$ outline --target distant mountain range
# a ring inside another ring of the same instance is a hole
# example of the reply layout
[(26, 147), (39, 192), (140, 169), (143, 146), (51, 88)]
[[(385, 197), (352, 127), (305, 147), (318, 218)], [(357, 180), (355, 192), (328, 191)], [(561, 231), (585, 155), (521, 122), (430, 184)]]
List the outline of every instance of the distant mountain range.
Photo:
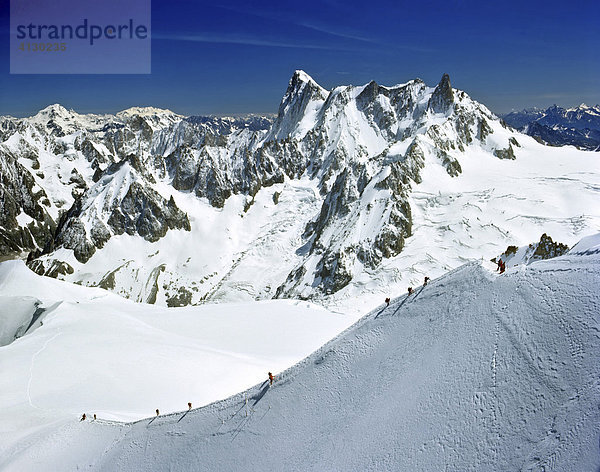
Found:
[(502, 116), (506, 123), (546, 144), (555, 146), (572, 145), (580, 149), (600, 151), (600, 105), (591, 107), (581, 103), (578, 107), (565, 109), (554, 105), (544, 110), (537, 108), (531, 108), (518, 112), (512, 112)]

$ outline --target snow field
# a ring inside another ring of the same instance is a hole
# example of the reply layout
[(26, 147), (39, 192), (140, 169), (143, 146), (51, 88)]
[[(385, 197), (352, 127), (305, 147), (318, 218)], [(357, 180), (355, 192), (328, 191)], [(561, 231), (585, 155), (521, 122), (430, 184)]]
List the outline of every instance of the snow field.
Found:
[(18, 308), (36, 297), (45, 308), (60, 302), (43, 320), (43, 325), (0, 349), (0, 369), (3, 373), (0, 382), (0, 456), (20, 447), (43, 426), (75, 420), (85, 411), (90, 418), (95, 412), (100, 419), (129, 421), (151, 416), (156, 408), (165, 413), (186, 409), (188, 401), (197, 407), (239, 392), (266, 377), (268, 371), (279, 372), (306, 356), (351, 323), (353, 318), (333, 313), (307, 302), (291, 301), (273, 301), (171, 309), (135, 303), (100, 289), (81, 287), (64, 282), (37, 276), (17, 260), (0, 263), (0, 300), (6, 301), (10, 292), (13, 303), (1, 303), (0, 318), (20, 317)]
[(597, 447), (600, 425), (598, 377), (600, 295), (596, 289), (600, 280), (600, 258), (597, 237), (583, 241), (578, 250), (560, 258), (511, 269), (499, 277), (474, 261), (416, 289), (414, 295), (397, 297), (387, 308), (381, 306), (292, 368), (281, 373), (270, 389), (265, 382), (204, 408), (125, 424), (69, 421), (49, 430), (34, 433), (36, 441), (27, 447), (10, 449), (1, 466), (11, 471), (31, 468), (71, 470), (84, 467), (93, 470), (235, 470), (256, 471), (275, 467), (291, 471), (344, 470), (447, 470), (452, 471), (475, 470), (596, 470), (600, 465)]

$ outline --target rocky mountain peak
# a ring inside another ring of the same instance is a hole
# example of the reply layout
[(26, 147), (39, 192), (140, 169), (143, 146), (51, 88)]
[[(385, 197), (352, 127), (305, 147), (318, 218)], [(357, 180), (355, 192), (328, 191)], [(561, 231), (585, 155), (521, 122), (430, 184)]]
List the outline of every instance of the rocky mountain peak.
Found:
[(72, 120), (79, 115), (72, 110), (68, 110), (60, 104), (52, 104), (39, 111), (37, 114), (29, 118), (29, 122), (46, 126), (51, 121), (57, 123), (74, 121)]
[(435, 113), (445, 113), (450, 107), (454, 101), (454, 96), (450, 81), (449, 75), (445, 73), (436, 87), (429, 102), (429, 108)]
[[(452, 178), (462, 174), (461, 161), (468, 148), (490, 158), (518, 159), (519, 145), (512, 137), (515, 131), (504, 128), (496, 117), (462, 91), (453, 90), (446, 73), (434, 89), (419, 80), (386, 87), (373, 81), (361, 86), (341, 85), (328, 92), (300, 69), (292, 75), (275, 120), (259, 117), (182, 117), (172, 112), (151, 107), (134, 107), (112, 115), (79, 115), (57, 107), (54, 113), (77, 117), (73, 123), (57, 119), (58, 127), (35, 125), (36, 132), (29, 145), (7, 126), (0, 156), (11, 182), (6, 195), (18, 188), (22, 197), (11, 206), (5, 226), (10, 229), (10, 251), (32, 251), (31, 264), (39, 273), (55, 274), (54, 267), (70, 267), (74, 277), (95, 285), (109, 272), (124, 283), (109, 284), (123, 295), (142, 300), (166, 300), (180, 289), (189, 289), (193, 280), (212, 274), (194, 263), (189, 266), (156, 254), (180, 238), (184, 245), (206, 230), (207, 219), (199, 215), (234, 215), (230, 223), (244, 234), (246, 222), (266, 218), (285, 218), (287, 230), (296, 234), (285, 243), (289, 252), (281, 269), (254, 296), (260, 298), (329, 296), (348, 286), (360, 272), (378, 270), (382, 261), (397, 256), (413, 233), (411, 194), (414, 186), (422, 184), (425, 166), (440, 166)], [(125, 266), (108, 252), (110, 247), (119, 247), (119, 241), (131, 244), (141, 243), (149, 251), (145, 262), (131, 261)], [(229, 276), (221, 282), (211, 276), (188, 299), (189, 304), (217, 298)], [(278, 231), (260, 240), (278, 247)], [(22, 172), (31, 177), (26, 183), (16, 179)], [(241, 257), (253, 261), (254, 248)], [(177, 231), (191, 229), (192, 237)], [(29, 200), (43, 202), (38, 209)], [(241, 201), (239, 220), (234, 217)], [(98, 250), (104, 255), (90, 260)], [(37, 192), (47, 190), (47, 199)]]
[(57, 103), (48, 105), (48, 106), (38, 112), (35, 116), (45, 117), (48, 116), (67, 116), (74, 111), (70, 111), (61, 105)]
[(365, 100), (370, 101), (375, 99), (378, 94), (382, 91), (388, 91), (384, 88), (379, 86), (375, 81), (371, 81), (365, 86), (363, 90), (358, 96), (358, 100)]
[(312, 104), (323, 104), (329, 92), (320, 86), (307, 74), (304, 71), (296, 70), (289, 82), (288, 87), (280, 105), (277, 117), (266, 140), (277, 139), (281, 139), (287, 136), (293, 135), (298, 129), (299, 123), (305, 115), (308, 107)]
[(328, 91), (319, 85), (312, 77), (302, 70), (296, 70), (289, 81), (287, 90), (282, 100), (282, 105), (291, 98), (300, 96), (305, 93), (321, 97), (322, 99), (326, 98)]
[(41, 110), (35, 115), (27, 119), (28, 122), (38, 128), (45, 128), (49, 130), (52, 135), (59, 137), (64, 136), (68, 134), (84, 127), (81, 118), (83, 117), (72, 110), (68, 110), (64, 107), (58, 104), (53, 104)]
[(298, 69), (299, 70), (295, 70), (290, 81), (290, 85), (294, 83), (294, 84), (301, 83), (310, 83), (318, 86), (317, 82), (307, 73), (305, 71)]

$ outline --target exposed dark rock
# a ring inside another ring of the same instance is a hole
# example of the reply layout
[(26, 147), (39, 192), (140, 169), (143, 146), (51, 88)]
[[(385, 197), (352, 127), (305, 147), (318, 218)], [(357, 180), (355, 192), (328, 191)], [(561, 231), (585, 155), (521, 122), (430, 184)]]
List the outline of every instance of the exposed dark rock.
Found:
[(360, 195), (356, 184), (356, 180), (351, 177), (352, 173), (350, 169), (346, 168), (337, 177), (331, 190), (327, 195), (322, 205), (319, 217), (306, 228), (305, 233), (305, 237), (312, 233), (317, 240), (325, 227), (339, 219), (347, 215), (350, 211), (352, 202), (356, 201)]
[(185, 306), (191, 304), (192, 298), (192, 293), (184, 287), (179, 287), (176, 294), (169, 297), (166, 301), (168, 307), (180, 307)]
[(512, 144), (509, 144), (508, 148), (502, 149), (497, 149), (493, 151), (494, 155), (500, 159), (509, 159), (513, 160), (516, 159), (513, 148), (512, 149)]
[(150, 188), (142, 186), (137, 182), (133, 182), (130, 186), (128, 191), (118, 207), (113, 210), (108, 219), (108, 224), (115, 234), (138, 234), (151, 242), (155, 242), (166, 234), (168, 229), (178, 229), (191, 230), (190, 224), (186, 214), (179, 210), (172, 197), (167, 203), (159, 194)]
[(560, 256), (566, 254), (570, 248), (567, 245), (553, 241), (551, 237), (544, 233), (541, 237), (539, 243), (538, 243), (533, 255), (532, 260), (541, 260), (548, 259)]
[(109, 291), (114, 289), (116, 284), (116, 279), (115, 274), (124, 266), (119, 266), (118, 268), (110, 272), (104, 276), (98, 284), (98, 287), (102, 288)]
[[(412, 235), (412, 217), (409, 202), (400, 200), (395, 205), (393, 210), (390, 214), (389, 221), (385, 224), (375, 240), (374, 247), (383, 258), (390, 258), (400, 254), (405, 244), (405, 239)], [(380, 262), (378, 260), (376, 264), (366, 264), (373, 268)]]
[[(26, 168), (21, 165), (11, 153), (0, 148), (0, 255), (4, 255), (31, 251), (44, 246), (51, 238), (56, 225), (46, 210), (47, 195), (43, 189), (34, 190), (35, 182), (34, 178)], [(17, 219), (23, 213), (33, 221), (21, 227)]]
[(462, 171), (462, 169), (458, 160), (452, 157), (444, 151), (438, 151), (438, 155), (441, 159), (442, 163), (445, 167), (448, 174), (453, 177), (457, 177)]
[(76, 189), (82, 190), (86, 190), (88, 187), (85, 181), (77, 169), (73, 168), (71, 172), (69, 183), (74, 185)]
[(38, 259), (37, 260), (33, 260), (27, 264), (30, 269), (39, 275), (42, 275), (54, 278), (57, 278), (62, 275), (62, 276), (74, 273), (73, 267), (67, 263), (63, 261), (53, 260), (47, 260), (43, 261)]
[(454, 100), (454, 96), (450, 81), (449, 74), (443, 74), (442, 78), (436, 87), (429, 101), (428, 107), (435, 113), (444, 113), (452, 107)]
[(488, 135), (493, 133), (493, 131), (485, 118), (481, 118), (478, 123), (478, 126), (477, 139), (484, 143)]
[(319, 286), (319, 290), (323, 293), (327, 295), (334, 293), (345, 287), (352, 279), (352, 274), (351, 261), (356, 257), (352, 248), (347, 248), (345, 252), (326, 253), (317, 266), (315, 274), (315, 279), (320, 281)]
[(181, 148), (167, 157), (167, 161), (171, 167), (171, 172), (173, 177), (172, 184), (175, 189), (185, 191), (191, 190), (196, 186), (198, 179), (199, 162), (194, 156), (194, 151), (186, 146)]
[(158, 283), (158, 279), (161, 273), (165, 271), (166, 267), (163, 263), (153, 269), (149, 277), (147, 285), (150, 285), (151, 288), (149, 293), (144, 302), (150, 304), (155, 304), (157, 297), (159, 288)]
[(464, 113), (460, 113), (457, 117), (455, 124), (455, 128), (457, 132), (459, 138), (461, 142), (459, 144), (463, 144), (467, 145), (473, 142), (473, 138), (470, 129), (474, 122), (473, 116)]
[[(286, 298), (291, 291), (298, 286), (302, 279), (305, 275), (307, 271), (305, 266), (301, 265), (291, 272), (288, 276), (286, 280), (282, 285), (277, 288), (274, 298)], [(295, 297), (302, 299), (306, 299), (306, 297), (303, 297), (301, 293), (299, 294), (294, 294), (294, 298)]]
[(81, 220), (75, 217), (69, 220), (58, 234), (55, 244), (50, 250), (45, 250), (44, 252), (48, 253), (56, 248), (61, 246), (74, 251), (74, 255), (77, 260), (82, 263), (86, 262), (92, 257), (96, 250), (95, 242), (90, 240), (86, 236), (85, 226)]

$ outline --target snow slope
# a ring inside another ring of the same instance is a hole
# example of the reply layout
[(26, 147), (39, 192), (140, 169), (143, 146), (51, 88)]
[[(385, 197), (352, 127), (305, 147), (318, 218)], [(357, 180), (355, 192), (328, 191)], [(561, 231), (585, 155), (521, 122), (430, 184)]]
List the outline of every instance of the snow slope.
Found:
[[(175, 309), (135, 303), (101, 289), (84, 287), (36, 275), (19, 260), (0, 263), (0, 338), (9, 344), (0, 348), (0, 457), (29, 443), (39, 428), (50, 428), (78, 417), (85, 411), (105, 419), (134, 420), (149, 416), (157, 408), (166, 413), (180, 410), (190, 402), (199, 406), (224, 398), (249, 387), (265, 377), (268, 371), (278, 372), (296, 363), (352, 323), (354, 318), (333, 313), (306, 302), (288, 300), (189, 307)], [(30, 319), (38, 305), (48, 309), (40, 326), (13, 342), (15, 331)]]
[(600, 431), (600, 369), (597, 361), (600, 354), (600, 257), (597, 236), (584, 240), (568, 255), (511, 269), (497, 277), (491, 264), (471, 262), (417, 289), (412, 296), (395, 298), (388, 308), (380, 307), (300, 363), (279, 375), (273, 387), (261, 383), (242, 393), (200, 409), (130, 423), (66, 421), (52, 429), (34, 432), (27, 441), (3, 449), (0, 465), (4, 470), (161, 470), (252, 471), (275, 470), (298, 471), (369, 470), (454, 471), (477, 470), (595, 471), (599, 469), (598, 438)]

